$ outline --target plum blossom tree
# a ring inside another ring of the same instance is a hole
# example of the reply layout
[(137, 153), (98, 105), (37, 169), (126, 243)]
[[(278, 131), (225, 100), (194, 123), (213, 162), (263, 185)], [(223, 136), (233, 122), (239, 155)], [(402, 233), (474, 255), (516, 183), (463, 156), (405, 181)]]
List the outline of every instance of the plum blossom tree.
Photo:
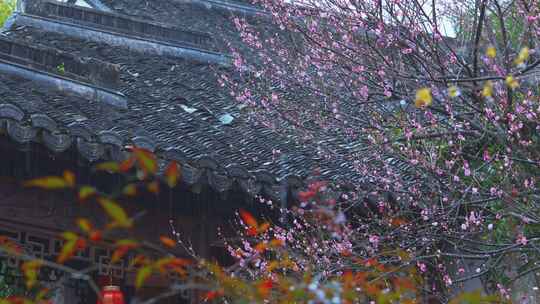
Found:
[[(255, 0), (266, 12), (264, 23), (238, 17), (233, 19), (243, 41), (243, 47), (233, 48), (234, 72), (222, 74), (222, 83), (237, 101), (246, 105), (251, 121), (285, 134), (293, 134), (318, 151), (324, 161), (345, 163), (357, 173), (358, 179), (347, 181), (356, 187), (340, 205), (353, 229), (351, 244), (365, 244), (351, 249), (354, 253), (365, 258), (384, 255), (384, 248), (402, 248), (430, 282), (426, 292), (434, 291), (443, 300), (448, 292), (475, 279), (486, 292), (498, 292), (505, 297), (535, 297), (534, 287), (523, 293), (515, 283), (527, 277), (529, 287), (536, 286), (539, 232), (539, 202), (538, 177), (540, 161), (538, 116), (540, 111), (538, 38), (540, 34), (540, 2), (534, 1), (476, 0), (472, 1), (326, 0), (307, 0), (299, 2)], [(452, 37), (445, 36), (450, 25), (454, 25)]]
[[(200, 258), (176, 233), (158, 238), (155, 245), (130, 237), (130, 229), (138, 223), (139, 216), (126, 213), (119, 202), (141, 191), (157, 193), (164, 185), (173, 187), (179, 180), (178, 164), (169, 164), (163, 177), (157, 175), (156, 157), (144, 149), (134, 148), (133, 153), (125, 162), (98, 164), (95, 169), (122, 175), (138, 172), (119, 192), (105, 194), (91, 185), (79, 184), (73, 173), (31, 180), (27, 186), (74, 191), (82, 201), (95, 201), (102, 209), (108, 221), (102, 228), (86, 219), (77, 219), (78, 230), (63, 232), (64, 245), (56, 263), (25, 255), (9, 239), (0, 236), (0, 251), (24, 259), (22, 270), (29, 288), (37, 288), (37, 274), (41, 267), (53, 267), (85, 277), (83, 273), (63, 265), (88, 243), (99, 243), (119, 230), (129, 236), (114, 242), (113, 260), (128, 256), (136, 273), (136, 287), (142, 287), (151, 275), (179, 276), (165, 293), (142, 303), (153, 303), (189, 289), (201, 291), (201, 301), (235, 303), (381, 303), (450, 302), (455, 292), (477, 279), (485, 293), (496, 293), (500, 297), (483, 297), (479, 290), (456, 297), (454, 303), (502, 302), (513, 297), (534, 296), (534, 287), (521, 294), (518, 282), (534, 282), (539, 252), (539, 204), (538, 175), (539, 157), (538, 118), (540, 107), (537, 68), (540, 63), (537, 50), (540, 6), (537, 0), (512, 2), (493, 0), (424, 2), (391, 0), (306, 0), (296, 6), (281, 0), (255, 2), (267, 11), (261, 22), (239, 18), (233, 20), (245, 45), (232, 50), (235, 68), (220, 79), (239, 103), (244, 103), (252, 121), (306, 142), (327, 162), (339, 162), (354, 170), (356, 179), (313, 182), (300, 192), (298, 205), (286, 209), (262, 198), (260, 203), (277, 212), (279, 220), (257, 218), (242, 209), (238, 213), (238, 234), (236, 238), (223, 237), (235, 263), (227, 268)], [(47, 303), (47, 290), (38, 290), (31, 299), (16, 297), (0, 299), (0, 303)], [(446, 37), (442, 29), (450, 19), (458, 22), (456, 37)], [(174, 255), (173, 248), (184, 245), (192, 256), (188, 259)], [(341, 181), (353, 185), (344, 192)], [(158, 248), (158, 256), (145, 254)]]

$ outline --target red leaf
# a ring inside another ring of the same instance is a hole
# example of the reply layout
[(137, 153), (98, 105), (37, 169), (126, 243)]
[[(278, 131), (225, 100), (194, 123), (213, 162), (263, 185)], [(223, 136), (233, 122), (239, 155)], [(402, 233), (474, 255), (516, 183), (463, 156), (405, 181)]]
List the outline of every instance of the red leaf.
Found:
[(304, 202), (309, 200), (315, 196), (316, 194), (316, 192), (314, 191), (300, 191), (298, 194), (300, 201)]
[(256, 236), (258, 233), (257, 229), (255, 228), (257, 227), (249, 227), (247, 230), (247, 235), (250, 236)]
[(93, 230), (89, 235), (89, 239), (94, 242), (98, 242), (98, 241), (102, 240), (102, 232), (99, 230)]
[(251, 228), (257, 228), (258, 224), (256, 219), (248, 212), (242, 209), (240, 211), (240, 215), (244, 223), (250, 227)]
[(269, 279), (266, 280), (258, 284), (257, 288), (259, 293), (263, 298), (267, 298), (268, 297), (273, 285), (272, 281)]
[(205, 294), (204, 299), (204, 300), (208, 301), (213, 300), (219, 297), (223, 296), (224, 292), (222, 290), (218, 290), (216, 291), (210, 291)]

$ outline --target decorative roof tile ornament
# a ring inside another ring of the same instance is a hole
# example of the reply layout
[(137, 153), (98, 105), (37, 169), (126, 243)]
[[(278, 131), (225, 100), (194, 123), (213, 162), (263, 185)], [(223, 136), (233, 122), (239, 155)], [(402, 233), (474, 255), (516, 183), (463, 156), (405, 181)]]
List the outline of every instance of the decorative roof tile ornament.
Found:
[(0, 104), (0, 118), (16, 120), (14, 121), (20, 121), (22, 120), (24, 116), (24, 112), (18, 107), (14, 105), (10, 104)]
[(7, 121), (7, 131), (11, 138), (17, 142), (22, 144), (31, 142), (35, 138), (37, 134), (37, 130), (30, 125), (25, 123), (16, 122), (12, 121)]
[(52, 151), (58, 153), (66, 151), (70, 147), (72, 143), (72, 139), (70, 135), (66, 133), (54, 132), (45, 131), (42, 132), (42, 139), (46, 147)]

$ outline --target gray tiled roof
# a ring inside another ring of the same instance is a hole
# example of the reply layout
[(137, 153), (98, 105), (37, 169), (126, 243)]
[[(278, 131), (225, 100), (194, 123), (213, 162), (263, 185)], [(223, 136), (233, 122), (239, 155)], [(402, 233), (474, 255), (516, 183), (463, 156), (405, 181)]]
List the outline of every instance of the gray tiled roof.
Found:
[[(184, 168), (184, 177), (188, 183), (195, 183), (204, 178), (219, 191), (225, 191), (235, 179), (246, 191), (255, 194), (265, 188), (267, 193), (278, 195), (280, 185), (278, 181), (285, 178), (296, 184), (319, 168), (323, 179), (338, 180), (353, 180), (358, 177), (356, 172), (342, 159), (321, 160), (314, 146), (292, 137), (283, 135), (249, 121), (242, 109), (217, 82), (217, 72), (225, 67), (184, 59), (140, 53), (125, 48), (72, 37), (62, 33), (48, 32), (28, 26), (18, 26), (16, 22), (14, 27), (4, 35), (23, 43), (57, 49), (80, 58), (92, 58), (117, 65), (119, 69), (118, 91), (127, 97), (128, 108), (123, 109), (90, 99), (65, 93), (22, 79), (0, 74), (0, 122), (9, 128), (31, 126), (36, 113), (53, 119), (55, 126), (48, 129), (34, 126), (38, 133), (35, 138), (48, 138), (47, 145), (54, 150), (67, 149), (66, 138), (70, 138), (90, 161), (112, 157), (122, 158), (124, 146), (134, 144), (154, 150), (162, 159), (178, 159)], [(228, 22), (222, 11), (205, 9), (188, 3), (161, 0), (147, 1), (101, 0), (119, 13), (150, 17), (160, 21), (189, 29), (214, 33), (232, 31), (230, 26), (224, 31), (220, 25)], [(11, 105), (23, 112), (23, 120), (12, 112)], [(64, 144), (55, 148), (54, 139)], [(354, 147), (341, 147), (352, 152)]]

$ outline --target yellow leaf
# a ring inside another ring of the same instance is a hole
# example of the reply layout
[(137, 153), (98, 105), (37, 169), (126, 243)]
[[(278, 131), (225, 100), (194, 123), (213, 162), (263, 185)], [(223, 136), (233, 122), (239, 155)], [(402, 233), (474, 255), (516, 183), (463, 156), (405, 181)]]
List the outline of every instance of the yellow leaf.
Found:
[(166, 169), (164, 174), (167, 185), (171, 188), (173, 188), (177, 184), (180, 173), (179, 169), (179, 165), (174, 161), (172, 161), (168, 166)]
[(78, 196), (81, 201), (83, 201), (87, 199), (97, 193), (97, 190), (94, 188), (90, 186), (83, 186), (79, 189), (79, 193)]
[(109, 199), (105, 198), (99, 198), (98, 201), (103, 208), (107, 214), (113, 221), (110, 226), (113, 227), (130, 228), (132, 225), (132, 221), (127, 215), (123, 208), (115, 202)]
[(488, 47), (486, 51), (486, 55), (490, 58), (492, 58), (492, 59), (496, 57), (496, 48), (492, 46)]
[(519, 82), (511, 75), (510, 75), (506, 77), (505, 81), (506, 85), (512, 89), (515, 89), (519, 87)]
[(53, 176), (47, 176), (49, 177), (45, 177), (34, 179), (29, 181), (24, 184), (27, 187), (34, 187), (46, 189), (61, 189), (68, 188), (69, 185), (68, 185), (64, 179), (64, 178)]
[(152, 266), (142, 266), (137, 272), (135, 282), (135, 286), (138, 290), (142, 286), (151, 274), (152, 272)]
[(448, 89), (448, 93), (451, 98), (455, 98), (459, 96), (460, 93), (458, 87), (454, 86), (450, 86)]
[(134, 154), (136, 159), (139, 166), (144, 172), (146, 175), (151, 174), (155, 174), (157, 171), (157, 160), (154, 154), (151, 152), (145, 149), (139, 148), (134, 148), (133, 151)]
[(66, 183), (69, 187), (74, 187), (76, 179), (74, 173), (68, 170), (66, 170), (63, 172), (63, 176)]
[(95, 170), (99, 171), (103, 171), (112, 172), (114, 173), (119, 171), (119, 167), (118, 163), (114, 162), (105, 162), (98, 164), (95, 166)]
[(415, 105), (418, 108), (423, 108), (431, 105), (432, 103), (432, 99), (431, 90), (428, 88), (421, 88), (416, 92)]
[(33, 287), (37, 281), (39, 270), (39, 268), (43, 265), (43, 261), (39, 260), (31, 260), (22, 264), (21, 269), (22, 270), (25, 277), (27, 289), (28, 287), (29, 289)]
[(80, 239), (78, 235), (72, 232), (63, 232), (62, 236), (66, 241), (62, 247), (61, 251), (57, 258), (58, 263), (62, 264), (74, 255), (77, 250), (84, 247), (85, 243), (83, 239)]
[(486, 83), (484, 85), (482, 92), (482, 96), (487, 97), (491, 97), (493, 94), (493, 83), (490, 81), (486, 81)]
[(521, 49), (520, 52), (514, 62), (516, 65), (520, 65), (525, 63), (525, 62), (529, 57), (529, 48), (527, 47), (525, 47)]
[(65, 231), (67, 232), (62, 233), (62, 238), (66, 240), (67, 241), (77, 240), (79, 236), (75, 233), (70, 231)]

